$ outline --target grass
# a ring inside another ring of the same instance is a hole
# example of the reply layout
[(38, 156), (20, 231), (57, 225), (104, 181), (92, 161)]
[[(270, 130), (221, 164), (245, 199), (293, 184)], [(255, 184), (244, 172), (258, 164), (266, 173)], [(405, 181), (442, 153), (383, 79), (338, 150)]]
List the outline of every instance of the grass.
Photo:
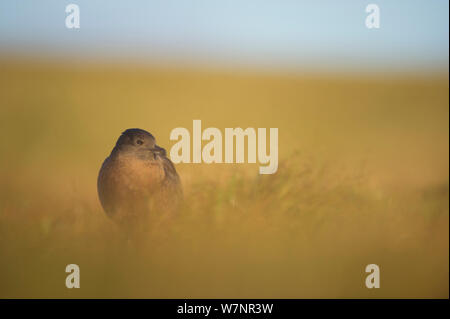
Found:
[[(78, 67), (2, 60), (0, 67), (0, 297), (63, 297), (209, 298), (213, 297), (296, 298), (393, 298), (400, 297), (449, 298), (449, 281), (449, 136), (448, 77), (418, 75), (376, 77), (336, 75), (293, 75), (148, 68), (139, 69), (102, 66)], [(147, 234), (137, 243), (130, 244), (102, 211), (96, 195), (96, 177), (102, 161), (109, 153), (118, 135), (126, 128), (139, 127), (152, 132), (163, 147), (170, 149), (169, 133), (174, 127), (186, 127), (192, 132), (192, 119), (201, 119), (203, 127), (273, 127), (279, 127), (279, 169), (275, 175), (258, 175), (258, 164), (177, 164), (185, 192), (185, 206), (170, 226)], [(65, 288), (65, 265), (77, 263), (81, 270), (81, 290)], [(369, 290), (365, 286), (365, 265), (377, 263), (381, 270), (381, 288)]]

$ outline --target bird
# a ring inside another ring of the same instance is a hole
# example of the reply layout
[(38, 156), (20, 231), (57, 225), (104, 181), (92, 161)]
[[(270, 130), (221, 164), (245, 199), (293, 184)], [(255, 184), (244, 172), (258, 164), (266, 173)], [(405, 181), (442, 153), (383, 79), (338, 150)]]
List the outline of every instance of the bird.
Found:
[(97, 187), (99, 199), (105, 213), (120, 226), (131, 232), (135, 229), (144, 229), (149, 222), (171, 218), (181, 200), (183, 195), (180, 178), (171, 160), (167, 157), (166, 150), (156, 144), (156, 138), (150, 133), (140, 128), (131, 128), (122, 132), (110, 154), (104, 161), (98, 174)]

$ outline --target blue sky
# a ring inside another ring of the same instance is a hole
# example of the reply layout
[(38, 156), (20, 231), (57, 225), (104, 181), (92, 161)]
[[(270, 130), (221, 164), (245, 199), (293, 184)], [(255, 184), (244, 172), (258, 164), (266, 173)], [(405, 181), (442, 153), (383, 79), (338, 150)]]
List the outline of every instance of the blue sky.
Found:
[[(184, 1), (162, 0), (158, 1), (130, 0), (74, 0), (70, 1), (52, 0), (1, 0), (0, 5), (0, 53), (57, 56), (73, 58), (111, 58), (121, 60), (159, 60), (217, 64), (226, 63), (262, 67), (358, 69), (409, 69), (442, 70), (448, 68), (449, 2), (445, 0), (391, 0), (375, 1), (347, 0), (285, 1), (265, 0), (198, 0)], [(77, 30), (65, 28), (65, 6), (71, 3), (79, 4), (81, 28)], [(367, 15), (364, 8), (370, 3), (376, 3), (380, 7), (381, 29), (367, 29), (364, 22)]]

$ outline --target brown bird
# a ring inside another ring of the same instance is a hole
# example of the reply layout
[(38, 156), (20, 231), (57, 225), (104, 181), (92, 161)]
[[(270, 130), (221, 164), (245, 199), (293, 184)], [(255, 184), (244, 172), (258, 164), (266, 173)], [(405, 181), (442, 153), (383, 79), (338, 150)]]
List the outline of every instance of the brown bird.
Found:
[(150, 219), (154, 221), (167, 218), (174, 213), (174, 209), (181, 198), (182, 194), (180, 179), (172, 162), (167, 158), (165, 149), (158, 146), (153, 135), (144, 130), (135, 128), (124, 131), (118, 139), (110, 155), (105, 160), (100, 170), (97, 183), (99, 199), (106, 214), (120, 225), (131, 231), (137, 227), (141, 228), (146, 226)]

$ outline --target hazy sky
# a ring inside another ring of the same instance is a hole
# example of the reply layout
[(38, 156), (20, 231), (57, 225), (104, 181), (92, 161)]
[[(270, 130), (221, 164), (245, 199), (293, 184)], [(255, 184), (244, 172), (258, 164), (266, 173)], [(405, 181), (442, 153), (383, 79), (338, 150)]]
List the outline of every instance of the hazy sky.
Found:
[[(115, 58), (128, 60), (155, 59), (192, 62), (229, 63), (254, 66), (300, 68), (304, 67), (323, 68), (386, 69), (444, 69), (448, 67), (449, 0), (387, 0), (383, 1), (335, 0), (296, 1), (288, 0), (198, 0), (184, 1), (162, 0), (158, 1), (130, 0), (79, 0), (75, 1), (47, 0), (0, 0), (0, 53), (76, 57)], [(381, 29), (368, 29), (365, 25), (365, 8), (371, 2), (380, 6)], [(81, 29), (67, 29), (65, 25), (65, 6), (71, 3), (79, 4)]]

